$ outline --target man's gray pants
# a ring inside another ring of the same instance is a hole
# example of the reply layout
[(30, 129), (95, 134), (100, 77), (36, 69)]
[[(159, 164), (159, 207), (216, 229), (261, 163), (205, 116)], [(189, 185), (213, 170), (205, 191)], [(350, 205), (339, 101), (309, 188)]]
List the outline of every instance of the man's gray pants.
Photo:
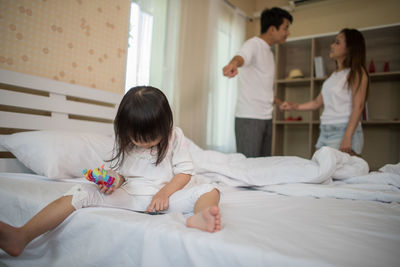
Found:
[(247, 157), (265, 157), (271, 155), (272, 133), (272, 119), (267, 120), (257, 119), (239, 118), (235, 117), (235, 130), (236, 140), (237, 152), (243, 154)]

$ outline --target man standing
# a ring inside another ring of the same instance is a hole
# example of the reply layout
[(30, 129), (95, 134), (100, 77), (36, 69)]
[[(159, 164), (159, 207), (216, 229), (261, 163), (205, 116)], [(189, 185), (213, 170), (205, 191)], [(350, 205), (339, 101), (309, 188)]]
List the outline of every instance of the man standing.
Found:
[[(238, 74), (238, 96), (235, 115), (235, 129), (237, 152), (242, 153), (247, 157), (262, 157), (271, 155), (272, 133), (272, 120), (273, 104), (275, 103), (279, 105), (282, 101), (274, 97), (273, 86), (275, 71), (274, 57), (271, 48), (274, 44), (284, 44), (289, 34), (289, 26), (293, 20), (292, 16), (285, 10), (278, 8), (271, 8), (263, 11), (261, 15), (261, 34), (246, 41), (236, 56), (223, 69), (223, 75), (232, 78)], [(238, 68), (241, 68), (239, 73)]]

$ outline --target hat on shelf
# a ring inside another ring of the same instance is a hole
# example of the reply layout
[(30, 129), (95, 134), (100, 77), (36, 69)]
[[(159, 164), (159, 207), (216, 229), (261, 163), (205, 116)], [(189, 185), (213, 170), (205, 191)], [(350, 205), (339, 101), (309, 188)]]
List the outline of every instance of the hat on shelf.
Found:
[(289, 72), (288, 79), (304, 78), (304, 76), (301, 70), (299, 69), (293, 69)]

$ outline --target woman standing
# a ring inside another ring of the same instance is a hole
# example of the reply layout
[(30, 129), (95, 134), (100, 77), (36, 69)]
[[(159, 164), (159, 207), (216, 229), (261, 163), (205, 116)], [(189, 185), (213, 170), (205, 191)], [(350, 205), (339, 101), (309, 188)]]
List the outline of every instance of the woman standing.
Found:
[(281, 110), (314, 110), (319, 109), (323, 104), (324, 110), (320, 118), (320, 135), (316, 145), (317, 150), (323, 146), (329, 146), (351, 154), (361, 154), (363, 146), (363, 134), (360, 119), (368, 93), (369, 83), (369, 79), (366, 67), (366, 54), (365, 41), (363, 36), (358, 30), (345, 28), (339, 33), (332, 44), (329, 57), (336, 61), (336, 69), (331, 75), (323, 84), (321, 92), (315, 100), (301, 104), (295, 103), (285, 102), (280, 105)]

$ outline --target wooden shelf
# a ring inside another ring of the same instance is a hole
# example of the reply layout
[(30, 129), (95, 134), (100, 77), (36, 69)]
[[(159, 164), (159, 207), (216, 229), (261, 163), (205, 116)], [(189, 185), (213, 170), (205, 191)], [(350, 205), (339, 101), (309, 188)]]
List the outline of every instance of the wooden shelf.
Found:
[[(400, 120), (363, 120), (361, 121), (362, 125), (400, 125)], [(320, 121), (318, 120), (313, 120), (311, 123), (315, 125), (319, 125), (320, 123)], [(278, 121), (277, 122), (278, 124)]]
[(364, 125), (400, 125), (400, 120), (363, 120), (362, 123)]
[[(400, 71), (393, 71), (391, 72), (385, 72), (369, 73), (369, 75), (372, 81), (378, 81), (389, 80), (387, 81), (396, 80), (400, 80)], [(328, 77), (323, 77), (319, 78), (313, 78), (313, 81), (319, 82), (320, 81), (322, 82), (326, 80)]]
[(325, 81), (328, 77), (325, 77), (317, 78), (316, 77), (312, 79), (314, 80), (312, 81), (321, 82)]
[(276, 81), (276, 83), (281, 84), (304, 84), (309, 83), (311, 82), (311, 78), (295, 78), (293, 79), (280, 79)]
[(385, 72), (369, 73), (371, 81), (385, 81), (400, 80), (400, 71), (393, 71), (391, 72)]
[(307, 121), (292, 121), (280, 120), (276, 120), (275, 122), (276, 124), (285, 125), (307, 125), (311, 122)]

